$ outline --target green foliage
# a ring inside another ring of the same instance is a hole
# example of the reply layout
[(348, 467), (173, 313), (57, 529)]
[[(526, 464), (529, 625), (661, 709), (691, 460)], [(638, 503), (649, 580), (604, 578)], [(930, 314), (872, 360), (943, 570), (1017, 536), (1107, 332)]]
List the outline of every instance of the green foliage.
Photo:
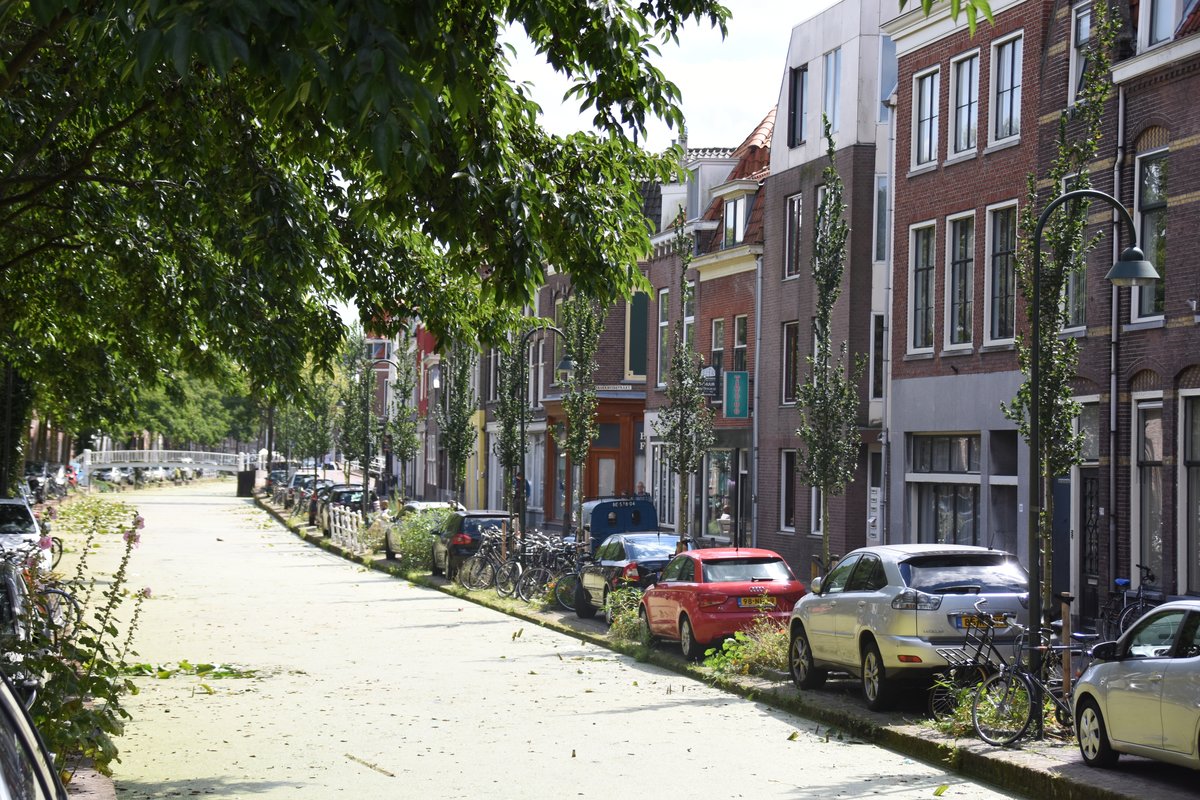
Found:
[(173, 383), (148, 387), (138, 394), (127, 431), (150, 430), (165, 437), (167, 448), (218, 447), (227, 437), (246, 441), (245, 431), (253, 429), (258, 411), (257, 405), (250, 397), (244, 381), (237, 379), (221, 380), (183, 374)]
[(814, 232), (812, 271), (816, 310), (814, 325), (815, 354), (807, 358), (809, 378), (797, 386), (797, 407), (802, 417), (797, 433), (805, 445), (798, 464), (801, 480), (821, 492), (822, 560), (829, 562), (828, 496), (841, 494), (853, 476), (859, 452), (858, 415), (859, 401), (857, 389), (864, 367), (861, 359), (848, 371), (846, 365), (847, 346), (843, 341), (838, 359), (832, 357), (832, 314), (842, 289), (849, 226), (845, 221), (844, 186), (836, 167), (836, 152), (828, 118), (822, 114), (828, 161), (824, 171), (825, 189), (818, 211)]
[(369, 425), (370, 403), (374, 395), (375, 370), (369, 368), (366, 342), (361, 329), (357, 329), (349, 336), (343, 351), (343, 367), (342, 378), (339, 383), (337, 425), (339, 447), (346, 461), (356, 460), (362, 462), (370, 445), (367, 438), (375, 433)]
[(418, 427), (420, 419), (416, 408), (411, 405), (417, 380), (412, 334), (406, 327), (402, 332), (394, 356), (396, 367), (393, 388), (394, 405), (388, 411), (386, 434), (390, 438), (391, 449), (400, 466), (399, 486), (402, 494), (407, 486), (407, 465), (418, 453), (420, 445)]
[(766, 615), (761, 615), (745, 630), (736, 632), (733, 637), (725, 639), (719, 647), (706, 649), (704, 665), (720, 672), (735, 674), (748, 674), (758, 671), (770, 670), (781, 671), (786, 670), (789, 643), (787, 632), (783, 624)]
[(674, 221), (675, 236), (672, 249), (679, 260), (679, 280), (680, 314), (675, 323), (666, 391), (667, 405), (661, 408), (653, 429), (663, 439), (664, 450), (672, 470), (680, 478), (680, 507), (685, 511), (681, 514), (680, 539), (691, 538), (691, 517), (689, 501), (691, 477), (699, 468), (705, 455), (714, 443), (712, 410), (703, 392), (700, 373), (704, 360), (695, 350), (691, 336), (685, 339), (683, 329), (683, 311), (692, 302), (692, 288), (687, 276), (694, 250), (693, 238), (685, 232), (685, 215), (682, 208)]
[(612, 610), (612, 623), (609, 629), (609, 636), (617, 640), (636, 642), (641, 642), (640, 620), (638, 615), (641, 597), (641, 590), (630, 588), (618, 588), (609, 594), (608, 601)]
[[(1070, 276), (1085, 276), (1087, 256), (1099, 237), (1087, 235), (1089, 201), (1070, 201), (1060, 206), (1047, 221), (1042, 233), (1049, 256), (1042, 259), (1039, 304), (1034, 305), (1034, 238), (1041, 211), (1067, 190), (1089, 188), (1089, 166), (1098, 153), (1105, 109), (1112, 89), (1109, 73), (1120, 20), (1105, 1), (1093, 5), (1093, 26), (1087, 70), (1074, 108), (1060, 115), (1055, 155), (1046, 178), (1044, 191), (1039, 191), (1039, 177), (1032, 174), (1027, 179), (1027, 201), (1021, 208), (1017, 254), (1017, 281), (1031, 328), (1035, 316), (1041, 324), (1037, 362), (1039, 369), (1039, 473), (1043, 502), (1039, 520), (1042, 542), (1043, 575), (1051, 574), (1053, 556), (1049, 526), (1053, 511), (1053, 495), (1048, 482), (1079, 462), (1084, 432), (1073, 430), (1073, 422), (1080, 412), (1073, 385), (1077, 374), (1079, 339), (1056, 335), (1068, 322), (1068, 305), (1063, 301)], [(1027, 377), (1011, 404), (1001, 404), (1004, 415), (1016, 424), (1021, 435), (1029, 441), (1032, 386)], [(1028, 376), (1035, 356), (1029, 334), (1016, 337), (1020, 369)], [(1050, 608), (1050, 581), (1043, 585), (1043, 608)]]
[(476, 359), (476, 351), (464, 341), (456, 340), (442, 359), (442, 379), (445, 402), (436, 406), (439, 430), (449, 461), (451, 487), (459, 499), (464, 495), (467, 462), (476, 449), (478, 438), (478, 430), (474, 424), (473, 418), (478, 408), (478, 398), (470, 383), (470, 378)]
[[(431, 547), (431, 531), (441, 528), (450, 512), (449, 509), (430, 509), (398, 516), (391, 524), (396, 526), (392, 538), (396, 554), (396, 564), (401, 573), (427, 571), (430, 563)], [(380, 533), (376, 549), (382, 548), (382, 533)]]
[[(527, 398), (528, 390), (525, 382), (526, 356), (524, 348), (508, 342), (508, 346), (501, 351), (500, 380), (494, 414), (500, 431), (494, 442), (494, 451), (502, 466), (504, 486), (511, 487), (511, 491), (505, 493), (507, 510), (514, 510), (520, 505), (516, 495), (523, 490), (517, 478), (521, 470), (520, 462), (522, 453), (521, 426), (528, 423), (531, 418), (531, 411)], [(523, 341), (523, 331), (515, 334), (515, 341), (519, 343)]]
[[(989, 0), (949, 0), (950, 12), (953, 19), (957, 20), (961, 14), (965, 13), (970, 33), (974, 36), (980, 14), (989, 22), (994, 24), (994, 19)], [(935, 0), (920, 0), (920, 6), (927, 17), (932, 11)], [(908, 3), (908, 0), (900, 0), (900, 9), (903, 10)]]
[[(47, 623), (34, 603), (24, 611), (27, 636), (5, 642), (5, 671), (40, 677), (42, 683), (30, 712), (50, 750), (58, 755), (57, 765), (67, 778), (83, 763), (90, 760), (99, 772), (110, 775), (112, 762), (119, 761), (116, 742), (129, 715), (122, 705), (123, 696), (137, 693), (137, 688), (124, 674), (124, 664), (138, 624), (142, 603), (151, 596), (148, 588), (130, 594), (127, 585), (129, 563), (140, 538), (141, 520), (130, 506), (88, 497), (63, 507), (58, 520), (59, 535), (83, 538), (76, 573), (69, 585), (83, 609), (83, 616), (72, 630)], [(103, 581), (88, 572), (87, 560), (99, 538), (124, 535), (124, 552), (116, 573)], [(35, 569), (30, 579), (32, 596), (47, 585), (48, 577)], [(134, 609), (122, 637), (119, 610), (132, 598)]]
[[(605, 318), (599, 303), (580, 292), (575, 292), (562, 303), (562, 321), (566, 350), (574, 361), (575, 370), (565, 378), (562, 404), (567, 423), (565, 435), (559, 445), (566, 452), (571, 464), (582, 469), (587, 463), (591, 445), (598, 435), (596, 416), (598, 401), (595, 388), (595, 374), (598, 367), (597, 354), (600, 337), (604, 328)], [(581, 509), (584, 482), (582, 478), (573, 482), (573, 498), (572, 506), (575, 530), (582, 530)]]

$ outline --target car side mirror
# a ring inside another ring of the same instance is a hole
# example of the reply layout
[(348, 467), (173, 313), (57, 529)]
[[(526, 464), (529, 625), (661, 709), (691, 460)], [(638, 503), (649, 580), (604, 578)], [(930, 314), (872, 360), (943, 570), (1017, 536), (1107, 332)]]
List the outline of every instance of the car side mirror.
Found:
[(811, 581), (810, 588), (810, 594), (820, 594), (823, 581), (822, 577), (818, 576)]
[(1112, 661), (1117, 660), (1117, 642), (1113, 641), (1106, 641), (1098, 644), (1092, 648), (1091, 653), (1093, 659), (1097, 661)]

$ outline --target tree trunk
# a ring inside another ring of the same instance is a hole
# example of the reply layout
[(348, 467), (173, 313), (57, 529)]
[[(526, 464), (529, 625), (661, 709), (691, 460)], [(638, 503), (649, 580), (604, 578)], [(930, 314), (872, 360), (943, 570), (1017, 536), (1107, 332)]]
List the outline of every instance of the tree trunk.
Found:
[(3, 410), (0, 414), (0, 496), (10, 497), (19, 495), (19, 484), (23, 479), (23, 467), (28, 427), (33, 403), (32, 391), (28, 382), (10, 365), (5, 364), (3, 371)]

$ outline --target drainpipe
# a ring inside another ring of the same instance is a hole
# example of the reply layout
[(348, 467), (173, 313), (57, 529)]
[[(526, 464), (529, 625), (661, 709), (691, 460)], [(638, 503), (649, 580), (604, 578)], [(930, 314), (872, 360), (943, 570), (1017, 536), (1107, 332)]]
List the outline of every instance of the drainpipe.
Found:
[(892, 359), (893, 307), (893, 274), (895, 234), (893, 221), (896, 190), (895, 138), (897, 99), (894, 93), (888, 99), (889, 112), (888, 155), (888, 208), (886, 221), (888, 242), (885, 270), (885, 334), (883, 360), (884, 386), (884, 400), (881, 424), (882, 446), (881, 460), (882, 466), (880, 506), (881, 541), (888, 544), (892, 541), (890, 521), (891, 458), (892, 440), (889, 426), (892, 401)]
[[(1107, 511), (1108, 543), (1108, 588), (1112, 588), (1112, 581), (1117, 574), (1117, 518), (1116, 514), (1118, 467), (1118, 416), (1119, 404), (1118, 381), (1119, 327), (1119, 288), (1112, 284), (1110, 306), (1109, 422), (1108, 441), (1109, 463)], [(1116, 153), (1113, 171), (1113, 196), (1121, 201), (1121, 175), (1124, 165), (1126, 150), (1125, 114), (1126, 110), (1126, 89), (1121, 85), (1118, 89), (1118, 124)], [(1120, 221), (1116, 209), (1113, 209), (1111, 238), (1114, 264), (1119, 256)], [(1107, 596), (1098, 586), (1098, 597)]]
[(751, 454), (752, 514), (751, 547), (757, 547), (759, 504), (759, 457), (760, 369), (761, 348), (762, 334), (760, 320), (762, 296), (762, 255), (756, 256), (755, 298), (755, 334), (754, 381)]

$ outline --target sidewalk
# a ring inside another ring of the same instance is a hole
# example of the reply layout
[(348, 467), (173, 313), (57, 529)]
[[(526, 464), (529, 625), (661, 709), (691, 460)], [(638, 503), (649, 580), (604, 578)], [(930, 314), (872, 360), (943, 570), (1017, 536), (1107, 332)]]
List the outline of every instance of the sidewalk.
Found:
[[(1123, 756), (1118, 768), (1109, 771), (1085, 766), (1074, 742), (1023, 740), (1019, 749), (994, 748), (974, 738), (953, 738), (941, 734), (923, 722), (924, 702), (911, 702), (900, 711), (877, 713), (863, 707), (857, 681), (832, 679), (824, 690), (800, 693), (784, 673), (772, 678), (722, 675), (684, 660), (676, 648), (664, 645), (651, 649), (646, 661), (722, 688), (731, 693), (806, 717), (830, 735), (874, 744), (1029, 797), (1068, 800), (1139, 800), (1152, 796), (1157, 800), (1195, 800), (1196, 772), (1137, 757)], [(383, 558), (358, 557), (342, 550), (310, 528), (290, 521), (281, 509), (257, 496), (258, 504), (307, 541), (363, 565), (484, 605), (530, 622), (637, 658), (647, 656), (637, 645), (610, 641), (602, 621), (580, 619), (560, 611), (539, 611), (520, 601), (472, 592), (433, 576), (420, 574), (401, 576), (393, 563)]]

